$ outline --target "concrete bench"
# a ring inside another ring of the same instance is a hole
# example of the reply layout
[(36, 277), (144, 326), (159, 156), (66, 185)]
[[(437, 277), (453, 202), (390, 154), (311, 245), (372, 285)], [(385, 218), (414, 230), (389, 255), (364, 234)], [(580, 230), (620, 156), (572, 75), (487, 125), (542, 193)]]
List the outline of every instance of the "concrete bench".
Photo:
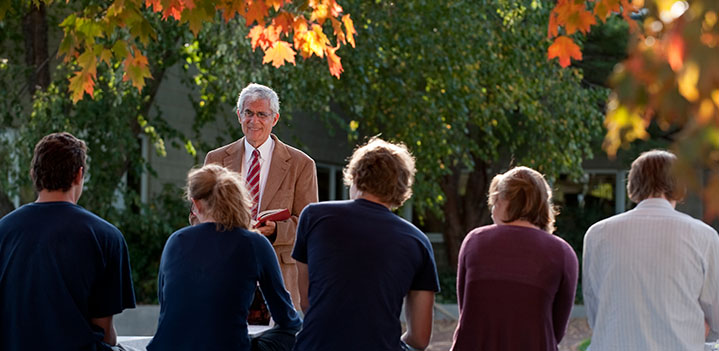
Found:
[[(153, 336), (118, 336), (117, 340), (120, 344), (124, 346), (128, 346), (140, 350), (145, 351), (147, 345), (151, 340)], [(269, 326), (255, 325), (248, 325), (248, 332), (251, 336), (265, 331), (271, 328)]]

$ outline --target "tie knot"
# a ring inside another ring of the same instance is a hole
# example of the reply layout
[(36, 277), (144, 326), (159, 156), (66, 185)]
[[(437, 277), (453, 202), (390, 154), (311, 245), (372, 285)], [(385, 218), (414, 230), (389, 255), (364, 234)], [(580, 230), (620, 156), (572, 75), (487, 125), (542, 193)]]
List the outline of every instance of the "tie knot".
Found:
[(258, 149), (254, 149), (252, 153), (252, 155), (254, 158), (258, 158), (260, 157), (260, 153)]

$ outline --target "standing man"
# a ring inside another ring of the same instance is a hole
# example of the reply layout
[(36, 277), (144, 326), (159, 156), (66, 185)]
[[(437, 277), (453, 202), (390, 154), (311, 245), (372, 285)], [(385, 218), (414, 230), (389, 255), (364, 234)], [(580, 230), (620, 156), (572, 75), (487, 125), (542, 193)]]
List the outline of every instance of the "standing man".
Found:
[(120, 231), (110, 223), (77, 205), (83, 189), (86, 155), (86, 144), (69, 133), (56, 133), (45, 136), (35, 147), (30, 174), (39, 195), (36, 201), (18, 208), (0, 220), (0, 350), (110, 350), (116, 343), (116, 335), (112, 317), (126, 308), (135, 308), (135, 303), (127, 245)]
[(299, 308), (299, 295), (296, 263), (291, 254), (295, 239), (297, 223), (300, 212), (310, 203), (318, 201), (318, 194), (316, 170), (314, 161), (302, 151), (282, 143), (271, 131), (279, 119), (279, 99), (276, 93), (267, 86), (252, 83), (243, 89), (239, 96), (236, 112), (245, 136), (237, 141), (209, 152), (205, 159), (205, 164), (216, 163), (240, 173), (247, 183), (254, 203), (253, 218), (260, 212), (270, 209), (288, 209), (292, 215), (289, 219), (280, 221), (268, 221), (261, 223), (257, 229), (271, 241), (279, 262), (285, 285), (291, 296), (295, 306)]
[(591, 351), (654, 350), (703, 350), (707, 332), (715, 338), (719, 329), (719, 239), (716, 231), (704, 223), (675, 210), (675, 204), (684, 196), (684, 190), (678, 186), (672, 167), (676, 162), (676, 156), (667, 151), (653, 150), (642, 154), (632, 163), (627, 188), (630, 199), (638, 204), (634, 209), (599, 222), (590, 227), (584, 239), (583, 292), (589, 324), (593, 331)]

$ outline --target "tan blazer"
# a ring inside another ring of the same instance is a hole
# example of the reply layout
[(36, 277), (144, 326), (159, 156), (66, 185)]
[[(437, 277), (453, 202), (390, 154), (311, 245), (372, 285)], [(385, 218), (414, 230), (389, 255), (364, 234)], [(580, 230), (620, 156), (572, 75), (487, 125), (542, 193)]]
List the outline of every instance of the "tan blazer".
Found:
[[(275, 143), (268, 176), (261, 201), (260, 211), (285, 208), (289, 209), (291, 213), (291, 219), (276, 222), (277, 226), (277, 235), (273, 246), (277, 255), (286, 288), (290, 292), (294, 305), (299, 309), (300, 296), (298, 288), (296, 263), (291, 254), (295, 242), (298, 217), (305, 206), (312, 202), (318, 202), (318, 189), (315, 162), (302, 151), (284, 144), (273, 133), (271, 137)], [(216, 163), (237, 172), (241, 172), (245, 150), (244, 137), (239, 140), (209, 152), (206, 157), (204, 164)]]

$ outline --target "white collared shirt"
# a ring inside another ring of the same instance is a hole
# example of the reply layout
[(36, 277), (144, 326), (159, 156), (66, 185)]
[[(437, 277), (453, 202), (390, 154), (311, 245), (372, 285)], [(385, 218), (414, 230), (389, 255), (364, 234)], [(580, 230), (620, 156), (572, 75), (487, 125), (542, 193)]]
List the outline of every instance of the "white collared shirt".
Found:
[(705, 318), (712, 328), (714, 336), (719, 329), (719, 239), (716, 231), (704, 223), (674, 209), (666, 199), (650, 198), (639, 203), (636, 208), (596, 223), (587, 231), (584, 241), (583, 266), (583, 294), (589, 325), (593, 330), (590, 351), (678, 350), (704, 350)]
[[(260, 153), (259, 164), (260, 162), (260, 193), (259, 195), (260, 199), (258, 209), (261, 208), (262, 201), (264, 190), (269, 172), (273, 152), (275, 143), (271, 136), (257, 149)], [(250, 167), (252, 159), (252, 154), (255, 149), (245, 138), (244, 145), (245, 143), (245, 150), (241, 175), (243, 179), (247, 179), (247, 173)]]

